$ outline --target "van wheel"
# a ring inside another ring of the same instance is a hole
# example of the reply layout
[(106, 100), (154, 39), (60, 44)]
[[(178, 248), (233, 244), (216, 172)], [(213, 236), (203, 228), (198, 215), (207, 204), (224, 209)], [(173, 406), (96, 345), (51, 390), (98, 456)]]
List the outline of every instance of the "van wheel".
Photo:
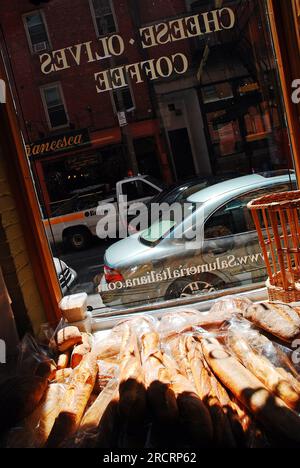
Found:
[(191, 297), (194, 296), (199, 296), (215, 292), (224, 288), (224, 283), (218, 278), (212, 275), (208, 275), (204, 277), (194, 278), (183, 278), (176, 281), (170, 286), (165, 297), (166, 300)]
[(81, 229), (77, 229), (71, 230), (65, 233), (64, 236), (64, 241), (68, 248), (72, 249), (74, 251), (81, 251), (86, 249), (90, 246), (92, 238), (91, 234), (88, 230), (83, 228)]

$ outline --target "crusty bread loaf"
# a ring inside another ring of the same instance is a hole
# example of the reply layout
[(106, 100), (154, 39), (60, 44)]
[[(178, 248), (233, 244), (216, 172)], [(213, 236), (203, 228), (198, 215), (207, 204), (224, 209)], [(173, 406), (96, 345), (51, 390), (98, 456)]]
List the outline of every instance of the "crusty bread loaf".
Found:
[(84, 356), (90, 352), (91, 350), (90, 336), (86, 333), (82, 333), (82, 344), (75, 346), (72, 352), (71, 359), (71, 367), (74, 368), (78, 366), (82, 360)]
[(269, 392), (261, 382), (248, 370), (240, 363), (236, 357), (230, 355), (226, 350), (217, 340), (210, 338), (202, 338), (201, 343), (202, 349), (206, 360), (213, 371), (221, 381), (245, 407), (259, 419), (267, 429), (279, 435), (289, 441), (300, 443), (300, 420), (297, 413), (288, 408), (286, 404), (280, 399)]
[(98, 396), (94, 402), (87, 411), (84, 416), (79, 427), (79, 431), (85, 431), (97, 428), (106, 409), (112, 400), (118, 398), (118, 379), (112, 379)]
[(284, 341), (289, 342), (300, 336), (300, 317), (296, 311), (289, 305), (278, 303), (262, 303), (258, 304), (253, 304), (246, 309), (243, 314), (245, 318), (249, 320), (254, 324)]
[(70, 351), (66, 351), (65, 353), (61, 353), (58, 358), (57, 363), (57, 370), (59, 370), (67, 368), (69, 364), (70, 356)]
[(67, 327), (60, 329), (57, 333), (56, 339), (58, 350), (62, 353), (70, 349), (74, 346), (82, 343), (82, 336), (78, 328), (73, 326), (67, 326)]
[(71, 436), (77, 430), (94, 387), (97, 373), (97, 365), (95, 356), (90, 353), (83, 357), (83, 359), (78, 367), (73, 372), (61, 405), (60, 413), (56, 419), (47, 443), (47, 446), (51, 448), (57, 447), (67, 438)]
[(142, 360), (148, 397), (155, 421), (159, 424), (170, 427), (178, 423), (179, 414), (175, 395), (170, 385), (170, 376), (163, 362), (163, 357), (160, 345), (159, 335), (156, 333), (148, 333), (143, 336), (141, 340), (142, 344)]
[(55, 420), (59, 413), (62, 400), (66, 390), (66, 386), (61, 384), (54, 383), (49, 386), (41, 403), (38, 407), (26, 420), (25, 429), (29, 427), (33, 429), (31, 434), (33, 446), (37, 448), (43, 447), (47, 440), (54, 424)]
[(121, 347), (119, 360), (121, 364), (120, 372), (119, 405), (120, 413), (129, 430), (136, 431), (144, 422), (146, 407), (146, 392), (144, 383), (144, 379), (138, 347), (137, 338), (134, 332), (131, 332), (128, 325), (124, 323), (123, 341)]
[(268, 389), (277, 395), (289, 406), (294, 409), (299, 410), (300, 406), (300, 394), (297, 393), (291, 384), (288, 379), (283, 378), (283, 376), (269, 360), (265, 357), (256, 353), (249, 345), (246, 340), (237, 333), (231, 332), (229, 335), (229, 344), (231, 349), (246, 368), (252, 372)]

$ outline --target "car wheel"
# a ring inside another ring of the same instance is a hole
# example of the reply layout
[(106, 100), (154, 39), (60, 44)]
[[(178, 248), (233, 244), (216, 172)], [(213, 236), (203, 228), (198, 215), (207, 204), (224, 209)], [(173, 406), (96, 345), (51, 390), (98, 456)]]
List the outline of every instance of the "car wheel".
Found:
[(71, 249), (75, 251), (81, 251), (86, 249), (90, 246), (92, 237), (89, 231), (84, 229), (77, 229), (67, 232), (64, 237), (66, 245)]
[(167, 300), (181, 298), (185, 298), (197, 295), (202, 295), (212, 293), (217, 291), (223, 289), (224, 283), (220, 279), (215, 277), (212, 274), (211, 276), (196, 278), (183, 278), (176, 281), (170, 286), (167, 292), (165, 299)]

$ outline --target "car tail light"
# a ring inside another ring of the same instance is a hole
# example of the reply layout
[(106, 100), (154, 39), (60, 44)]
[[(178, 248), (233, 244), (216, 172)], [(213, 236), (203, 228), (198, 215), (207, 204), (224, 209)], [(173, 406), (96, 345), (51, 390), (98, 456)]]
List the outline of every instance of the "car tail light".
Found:
[(115, 269), (109, 267), (105, 265), (104, 268), (104, 273), (106, 281), (108, 284), (116, 282), (123, 282), (124, 280), (124, 279), (121, 273)]

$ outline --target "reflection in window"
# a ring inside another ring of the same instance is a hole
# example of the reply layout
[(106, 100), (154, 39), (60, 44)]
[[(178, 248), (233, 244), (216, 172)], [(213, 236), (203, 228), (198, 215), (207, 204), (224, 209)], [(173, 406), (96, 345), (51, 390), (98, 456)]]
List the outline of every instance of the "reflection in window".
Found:
[(47, 115), (49, 123), (51, 128), (55, 128), (64, 126), (68, 125), (68, 119), (60, 87), (59, 85), (54, 85), (52, 86), (48, 86), (42, 89), (43, 96)]
[(49, 48), (49, 41), (47, 32), (44, 20), (44, 16), (39, 12), (34, 12), (25, 16), (25, 26), (27, 30), (31, 50), (35, 53), (39, 53)]
[(98, 35), (101, 36), (116, 32), (117, 28), (116, 27), (115, 19), (113, 11), (112, 0), (92, 0), (92, 6), (94, 14), (97, 30)]

